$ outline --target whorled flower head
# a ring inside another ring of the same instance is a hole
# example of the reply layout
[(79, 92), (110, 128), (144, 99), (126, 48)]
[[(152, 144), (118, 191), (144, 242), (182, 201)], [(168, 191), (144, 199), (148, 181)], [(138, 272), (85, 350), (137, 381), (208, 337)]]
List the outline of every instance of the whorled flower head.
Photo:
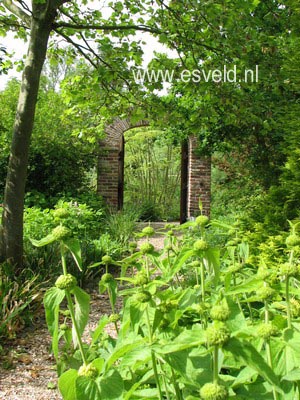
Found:
[(297, 299), (293, 298), (290, 299), (291, 309), (292, 315), (295, 317), (299, 317), (300, 315), (300, 303)]
[(226, 302), (222, 302), (221, 304), (217, 304), (213, 306), (210, 312), (210, 315), (213, 320), (221, 321), (225, 321), (229, 318), (230, 312), (230, 310)]
[(102, 258), (102, 262), (107, 265), (111, 264), (113, 260), (112, 261), (112, 257), (108, 255), (104, 255)]
[(257, 327), (257, 331), (256, 332), (258, 337), (260, 337), (266, 340), (270, 339), (270, 337), (279, 335), (279, 331), (277, 327), (271, 323), (262, 323)]
[(230, 332), (226, 325), (223, 322), (219, 321), (214, 321), (214, 323), (206, 329), (206, 335), (207, 343), (210, 345), (218, 345), (222, 346), (224, 344), (229, 340), (230, 336)]
[(206, 400), (224, 400), (228, 399), (228, 391), (226, 387), (222, 385), (220, 385), (216, 383), (207, 383), (201, 388), (200, 393), (201, 399)]
[(149, 237), (154, 235), (155, 233), (155, 231), (153, 227), (149, 226), (148, 226), (144, 228), (143, 227), (142, 234)]
[(114, 279), (113, 275), (109, 273), (106, 273), (102, 275), (101, 280), (102, 283), (106, 284), (110, 283), (114, 281)]
[(231, 273), (235, 273), (241, 270), (243, 266), (241, 265), (243, 264), (237, 263), (231, 265), (227, 268), (227, 272)]
[(140, 247), (140, 252), (143, 254), (148, 254), (153, 252), (154, 251), (154, 247), (151, 243), (145, 242), (146, 243), (142, 243)]
[(207, 225), (209, 221), (209, 218), (208, 217), (204, 215), (201, 215), (197, 217), (195, 221), (197, 225), (201, 226), (203, 227)]
[(66, 331), (68, 328), (68, 326), (64, 323), (59, 326), (59, 327), (61, 331)]
[(268, 286), (264, 286), (262, 287), (256, 291), (256, 295), (262, 300), (264, 301), (267, 300), (271, 300), (276, 294), (276, 290)]
[(270, 278), (271, 272), (269, 269), (264, 266), (262, 268), (262, 266), (258, 268), (257, 272), (257, 276), (259, 279), (266, 280), (269, 276)]
[(144, 285), (148, 283), (149, 281), (149, 280), (145, 272), (143, 271), (139, 271), (135, 276), (134, 280), (134, 284), (138, 286), (140, 285)]
[(137, 242), (129, 242), (129, 247), (131, 250), (135, 250), (137, 247)]
[(176, 309), (178, 306), (178, 300), (169, 300), (169, 299), (163, 302), (159, 305), (159, 308), (162, 313), (169, 313), (172, 309)]
[(199, 251), (199, 250), (203, 251), (208, 249), (208, 247), (209, 247), (207, 242), (203, 239), (198, 239), (200, 240), (195, 241), (193, 246), (194, 250)]
[(152, 297), (150, 292), (145, 290), (142, 291), (137, 293), (133, 296), (133, 298), (134, 302), (139, 303), (146, 303), (150, 301)]
[(285, 263), (281, 265), (279, 269), (279, 275), (284, 276), (294, 276), (294, 277), (298, 275), (299, 274), (298, 267), (294, 264), (289, 263)]
[(68, 228), (62, 225), (59, 225), (52, 230), (52, 234), (56, 241), (57, 240), (62, 240), (70, 236), (71, 232)]
[(120, 320), (120, 315), (116, 313), (112, 314), (111, 314), (109, 318), (109, 322), (114, 323)]
[(60, 275), (57, 279), (55, 283), (55, 286), (60, 289), (62, 290), (66, 290), (66, 289), (70, 290), (76, 286), (77, 285), (77, 281), (75, 277), (74, 276), (70, 274), (65, 274), (67, 275)]
[(98, 370), (93, 365), (89, 364), (87, 365), (83, 365), (79, 368), (78, 373), (79, 376), (83, 376), (88, 378), (93, 379), (97, 378), (98, 374)]
[(70, 216), (70, 213), (68, 209), (64, 208), (58, 208), (54, 210), (53, 213), (54, 218), (60, 219), (64, 219)]
[(300, 245), (300, 236), (296, 234), (293, 234), (289, 235), (286, 239), (286, 243), (287, 247), (292, 248)]

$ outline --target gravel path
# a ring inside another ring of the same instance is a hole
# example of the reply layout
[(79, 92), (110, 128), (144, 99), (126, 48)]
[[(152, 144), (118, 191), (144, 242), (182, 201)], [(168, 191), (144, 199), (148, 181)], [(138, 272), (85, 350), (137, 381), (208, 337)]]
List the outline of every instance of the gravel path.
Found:
[[(45, 324), (44, 312), (41, 308), (41, 314), (35, 324), (25, 331), (16, 339), (9, 343), (1, 344), (5, 351), (5, 356), (0, 354), (0, 400), (61, 400), (62, 398), (57, 388), (57, 378), (55, 362), (53, 357), (49, 352), (51, 340)], [(93, 292), (91, 295), (92, 300), (90, 318), (86, 333), (85, 339), (88, 340), (88, 332), (95, 329), (100, 316), (105, 313), (109, 313), (109, 304), (107, 296), (102, 296)], [(161, 234), (156, 234), (150, 240), (156, 250), (162, 249), (165, 237)], [(153, 223), (151, 224), (157, 231), (161, 231), (165, 224), (163, 223)], [(109, 326), (109, 333), (113, 334), (114, 330), (114, 326)], [(149, 223), (145, 224), (139, 224), (138, 229), (140, 230)], [(145, 239), (141, 239), (138, 244), (141, 244)]]

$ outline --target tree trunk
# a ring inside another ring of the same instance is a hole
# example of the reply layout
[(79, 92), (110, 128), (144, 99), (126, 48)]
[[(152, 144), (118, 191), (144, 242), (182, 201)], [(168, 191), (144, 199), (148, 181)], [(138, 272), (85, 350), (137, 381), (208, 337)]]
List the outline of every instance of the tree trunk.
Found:
[(50, 17), (45, 14), (42, 18), (36, 17), (32, 18), (28, 51), (23, 74), (14, 126), (12, 143), (5, 188), (3, 209), (2, 224), (0, 234), (0, 260), (7, 260), (18, 269), (22, 267), (23, 259), (23, 214), (25, 190), (26, 179), (28, 163), (30, 140), (33, 126), (41, 71), (45, 60), (48, 42), (51, 30), (51, 26), (55, 16)]

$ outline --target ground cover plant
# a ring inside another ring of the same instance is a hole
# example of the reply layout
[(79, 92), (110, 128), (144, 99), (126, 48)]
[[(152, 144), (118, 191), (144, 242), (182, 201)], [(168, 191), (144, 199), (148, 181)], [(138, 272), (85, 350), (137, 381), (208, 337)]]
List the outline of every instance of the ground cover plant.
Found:
[[(69, 252), (81, 270), (80, 244), (62, 224), (41, 240), (32, 243), (40, 248), (58, 240), (61, 251), (62, 274), (57, 278), (55, 285), (46, 292), (44, 299), (48, 327), (52, 335), (52, 350), (57, 361), (60, 391), (64, 400), (97, 399), (201, 399), (220, 400), (229, 398), (244, 399), (296, 399), (299, 395), (300, 302), (298, 297), (300, 240), (297, 222), (290, 223), (290, 232), (269, 238), (258, 246), (252, 246), (251, 234), (236, 226), (228, 226), (201, 215), (193, 222), (189, 222), (179, 227), (185, 233), (179, 240), (171, 227), (165, 234), (165, 246), (161, 252), (156, 252), (148, 239), (136, 250), (133, 244), (131, 254), (119, 263), (120, 274), (116, 277), (110, 273), (111, 256), (105, 256), (90, 268), (106, 267), (99, 283), (100, 292), (108, 291), (112, 310), (111, 315), (99, 315), (99, 324), (92, 333), (90, 343), (83, 342), (82, 335), (88, 320), (90, 296), (79, 287), (75, 277), (70, 274), (66, 257)], [(230, 237), (225, 247), (212, 245), (215, 229)], [(145, 227), (140, 235), (149, 239), (154, 233), (153, 227)], [(115, 335), (107, 335), (104, 327), (110, 323), (115, 325)], [(123, 300), (123, 309), (115, 310), (116, 299), (120, 295)]]

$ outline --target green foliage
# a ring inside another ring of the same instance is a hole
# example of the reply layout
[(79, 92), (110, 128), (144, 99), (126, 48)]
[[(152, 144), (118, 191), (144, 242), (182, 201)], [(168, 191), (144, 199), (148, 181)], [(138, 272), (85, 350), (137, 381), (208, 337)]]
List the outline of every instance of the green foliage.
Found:
[(9, 338), (13, 338), (29, 323), (35, 312), (39, 307), (41, 302), (41, 281), (39, 276), (28, 269), (24, 269), (19, 276), (13, 276), (10, 265), (2, 264), (0, 267), (0, 337)]
[[(237, 227), (210, 221), (210, 229), (196, 222), (187, 223), (176, 229), (184, 233), (182, 238), (166, 234), (165, 246), (161, 253), (136, 251), (122, 261), (122, 271), (132, 266), (137, 272), (132, 275), (121, 275), (121, 287), (111, 274), (104, 274), (99, 284), (100, 293), (108, 292), (112, 309), (111, 317), (101, 316), (99, 323), (92, 335), (92, 343), (88, 345), (81, 342), (80, 323), (75, 317), (71, 299), (75, 302), (77, 288), (60, 291), (56, 288), (49, 289), (45, 298), (47, 320), (55, 342), (54, 348), (59, 367), (59, 388), (64, 399), (138, 399), (145, 398), (179, 400), (205, 398), (209, 399), (244, 398), (252, 399), (254, 393), (262, 397), (276, 400), (293, 399), (299, 395), (298, 355), (300, 343), (299, 326), (300, 322), (298, 286), (300, 253), (299, 240), (288, 240), (288, 247), (284, 235), (278, 241), (278, 245), (270, 251), (271, 238), (252, 249), (259, 254), (258, 263), (251, 259), (249, 234), (243, 236)], [(71, 344), (57, 323), (61, 305), (62, 295), (69, 295), (68, 306), (73, 324), (73, 344), (75, 348), (70, 356)], [(217, 249), (211, 246), (207, 231), (215, 228), (222, 229), (229, 238), (235, 232), (236, 241), (229, 240), (227, 246)], [(295, 267), (298, 271), (293, 277), (279, 268), (284, 261)], [(108, 335), (104, 329), (109, 322), (114, 323), (116, 331), (114, 338)], [(116, 299), (119, 295), (125, 299), (120, 314), (115, 313)], [(299, 223), (290, 223), (290, 236), (298, 237)], [(81, 308), (86, 325), (88, 313), (87, 296)], [(204, 241), (208, 244), (205, 248), (193, 249), (196, 241)], [(272, 288), (274, 296), (261, 296), (262, 290)]]
[(155, 130), (148, 128), (136, 128), (126, 133), (125, 160), (125, 181), (124, 200), (125, 204), (140, 210), (140, 219), (145, 221), (168, 220), (178, 219), (179, 214), (180, 194), (180, 150), (168, 136), (168, 132)]

